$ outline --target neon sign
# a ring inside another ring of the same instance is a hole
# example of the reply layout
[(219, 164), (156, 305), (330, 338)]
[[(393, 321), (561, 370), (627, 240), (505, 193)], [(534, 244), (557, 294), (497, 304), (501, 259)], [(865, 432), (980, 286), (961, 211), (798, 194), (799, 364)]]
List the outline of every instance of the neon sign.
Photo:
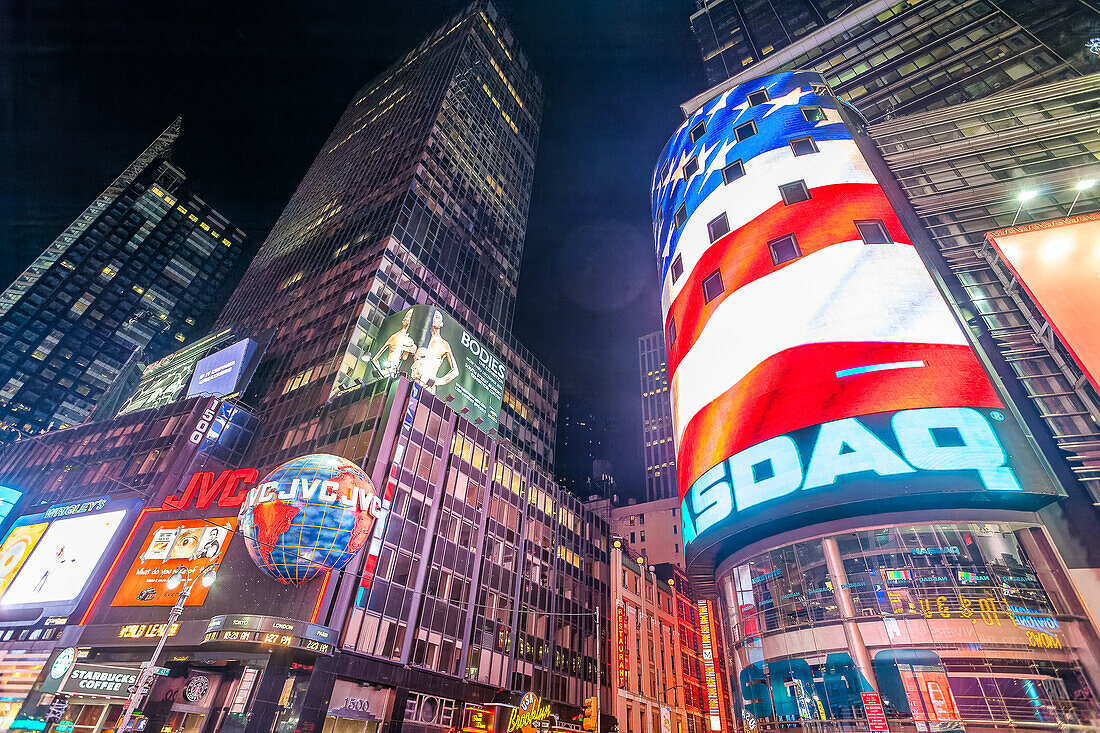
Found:
[(527, 692), (523, 696), (518, 707), (512, 709), (507, 726), (506, 733), (514, 733), (519, 730), (532, 729), (535, 722), (545, 720), (550, 717), (551, 712), (549, 703), (545, 703), (542, 699), (532, 692)]
[(623, 688), (627, 687), (627, 630), (625, 608), (620, 604), (617, 609), (618, 670), (619, 686)]
[(714, 659), (714, 647), (712, 635), (714, 630), (711, 618), (711, 606), (709, 600), (702, 600), (697, 602), (702, 645), (702, 651), (705, 679), (707, 691), (708, 706), (712, 719), (721, 709), (717, 679), (717, 674)]

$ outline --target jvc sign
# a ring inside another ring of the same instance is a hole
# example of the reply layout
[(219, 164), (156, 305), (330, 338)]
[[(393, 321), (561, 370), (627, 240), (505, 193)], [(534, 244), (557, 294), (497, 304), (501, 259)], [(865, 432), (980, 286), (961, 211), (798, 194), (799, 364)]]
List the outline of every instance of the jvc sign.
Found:
[[(905, 410), (890, 414), (836, 420), (796, 433), (781, 435), (743, 449), (703, 474), (692, 486), (682, 500), (684, 538), (687, 543), (742, 511), (780, 498), (797, 499), (795, 492), (834, 488), (854, 479), (919, 479), (945, 472), (965, 472), (976, 478), (985, 491), (1019, 492), (1023, 489), (988, 418), (979, 410), (966, 407), (944, 407)], [(1003, 414), (994, 411), (989, 414), (1003, 421)]]

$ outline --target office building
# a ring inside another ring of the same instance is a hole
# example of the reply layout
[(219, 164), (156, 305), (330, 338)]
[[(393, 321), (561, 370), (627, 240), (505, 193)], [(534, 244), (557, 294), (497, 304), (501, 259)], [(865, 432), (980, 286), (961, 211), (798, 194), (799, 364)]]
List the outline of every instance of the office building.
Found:
[(868, 132), (942, 258), (943, 273), (976, 332), (982, 334), (985, 353), (995, 358), (1001, 354), (999, 374), (1021, 386), (1020, 402), (1029, 401), (1041, 419), (1035, 429), (1054, 437), (1058, 451), (1048, 459), (1056, 466), (1068, 459), (1074, 467), (1067, 483), (1080, 482), (1091, 502), (1100, 501), (1100, 470), (1092, 456), (1100, 445), (1100, 410), (1095, 383), (1089, 379), (1036, 303), (1030, 300), (1027, 289), (1015, 286), (986, 240), (986, 233), (1018, 225), (1023, 226), (1100, 211), (1100, 131), (1100, 74), (1033, 87), (1025, 92), (1006, 92), (978, 101), (870, 125)]
[(1087, 51), (1086, 42), (1100, 34), (1100, 12), (1094, 5), (1071, 0), (989, 2), (985, 0), (920, 0), (916, 2), (892, 0), (784, 0), (778, 3), (761, 0), (696, 0), (697, 11), (691, 16), (692, 31), (701, 50), (708, 83), (726, 88), (778, 71), (815, 70), (822, 74), (835, 95), (851, 103), (869, 120), (979, 99), (993, 93), (1100, 71), (1100, 59)]
[(671, 388), (687, 574), (702, 597), (716, 599), (739, 705), (762, 725), (818, 730), (822, 725), (983, 730), (1002, 725), (1038, 731), (1052, 725), (1095, 727), (1100, 719), (1094, 700), (1100, 675), (1096, 655), (1094, 573), (1078, 564), (1080, 551), (1049, 517), (1077, 510), (1076, 498), (1034, 448), (1043, 442), (997, 373), (988, 374), (955, 310), (938, 287), (929, 244), (847, 104), (828, 94), (818, 73), (775, 73), (714, 93), (677, 130), (655, 166), (653, 208)]
[(667, 498), (641, 503), (629, 503), (609, 509), (612, 532), (624, 538), (632, 549), (653, 564), (670, 564), (685, 569), (683, 538), (681, 534), (680, 501), (677, 496)]
[(683, 577), (658, 571), (647, 558), (638, 554), (619, 536), (613, 541), (609, 560), (611, 572), (613, 655), (610, 667), (613, 678), (614, 697), (609, 706), (618, 723), (620, 733), (647, 733), (654, 730), (681, 733), (702, 733), (711, 729), (706, 720), (709, 713), (701, 654), (698, 614)]
[(587, 405), (572, 399), (564, 399), (559, 409), (556, 472), (559, 484), (576, 497), (586, 500), (593, 496), (610, 499), (615, 493), (615, 467), (608, 459), (611, 442), (617, 430), (616, 422)]
[(318, 403), (357, 388), (369, 378), (370, 356), (379, 350), (374, 338), (384, 317), (418, 303), (441, 307), (509, 368), (497, 432), (541, 466), (553, 471), (558, 387), (555, 379), (510, 334), (541, 115), (542, 85), (491, 4), (462, 13), (356, 93), (269, 234), (218, 320), (218, 326), (250, 331), (280, 327), (268, 350), (269, 370), (257, 388), (261, 411), (278, 410), (279, 417), (266, 423), (258, 446), (264, 466), (301, 453), (297, 444), (285, 444), (282, 430), (266, 432), (267, 424), (308, 425)]
[[(49, 710), (41, 695), (67, 694), (87, 733), (117, 727), (127, 684), (92, 695), (49, 674), (69, 664), (81, 677), (108, 674), (133, 684), (163, 631), (167, 643), (158, 675), (141, 709), (149, 730), (316, 731), (440, 733), (449, 729), (493, 730), (519, 711), (535, 722), (568, 723), (597, 687), (597, 624), (600, 607), (606, 644), (610, 603), (607, 523), (555, 484), (552, 472), (557, 393), (555, 381), (512, 340), (509, 330), (539, 119), (540, 87), (506, 25), (487, 1), (467, 6), (355, 97), (226, 306), (209, 340), (150, 366), (135, 396), (115, 419), (59, 431), (48, 445), (22, 440), (0, 455), (0, 473), (32, 496), (8, 539), (15, 543), (56, 517), (81, 521), (103, 549), (81, 565), (82, 582), (69, 588), (71, 610), (43, 619), (55, 645), (16, 723), (34, 728)], [(196, 398), (232, 409), (239, 401), (252, 405), (250, 439), (224, 468), (184, 471), (152, 437), (191, 447), (228, 432), (205, 410), (195, 423), (172, 417)], [(38, 599), (36, 555), (30, 554), (25, 577), (17, 573), (0, 605)], [(214, 385), (228, 396), (162, 400), (188, 371)], [(217, 580), (194, 588), (176, 625), (165, 625), (168, 608), (181, 593), (171, 578), (207, 581), (215, 564)], [(130, 467), (118, 477), (95, 464), (108, 448), (126, 451)], [(0, 646), (29, 642), (34, 631), (23, 619), (0, 636)], [(161, 463), (179, 466), (181, 473), (158, 477)], [(54, 486), (67, 486), (64, 505), (55, 506)], [(611, 700), (610, 680), (604, 678), (603, 700)], [(129, 477), (157, 474), (147, 485)], [(121, 511), (129, 532), (116, 531)]]
[(641, 380), (642, 418), (642, 435), (645, 465), (645, 501), (651, 502), (676, 496), (675, 463), (675, 449), (673, 440), (671, 406), (668, 388), (667, 353), (662, 332), (658, 331), (639, 338), (639, 365)]
[(131, 363), (156, 360), (206, 331), (228, 292), (227, 281), (244, 249), (244, 234), (191, 190), (185, 173), (169, 161), (181, 127), (178, 118), (99, 195), (78, 217), (0, 296), (0, 424), (23, 435), (83, 422), (95, 410), (98, 400)]

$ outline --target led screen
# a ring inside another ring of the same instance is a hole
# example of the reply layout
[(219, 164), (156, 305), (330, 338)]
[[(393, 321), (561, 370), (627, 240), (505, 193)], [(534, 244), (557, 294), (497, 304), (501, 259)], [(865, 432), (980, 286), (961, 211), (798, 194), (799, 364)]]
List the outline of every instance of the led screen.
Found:
[(10, 585), (47, 528), (49, 523), (42, 522), (38, 523), (14, 527), (0, 547), (0, 596), (4, 593)]
[(505, 364), (463, 327), (438, 308), (424, 305), (417, 305), (389, 316), (382, 323), (370, 349), (361, 359), (366, 365), (366, 381), (403, 375), (422, 385), (430, 392), (444, 399), (455, 410), (488, 433), (497, 429), (506, 373)]
[(1095, 386), (1100, 376), (1100, 337), (1097, 330), (1097, 316), (1100, 308), (1100, 214), (1085, 216), (1027, 225), (991, 233), (987, 237), (1041, 310), (1052, 327)]
[(25, 604), (47, 604), (74, 600), (79, 597), (126, 517), (125, 509), (95, 514), (87, 514), (54, 520), (44, 532), (18, 570), (0, 600), (0, 606), (4, 607)]
[[(167, 581), (176, 571), (182, 569), (188, 573), (188, 579), (193, 580), (209, 565), (219, 563), (224, 556), (236, 525), (236, 518), (212, 518), (208, 520), (200, 519), (176, 520), (156, 522), (150, 529), (112, 601), (112, 606), (171, 606), (176, 602), (183, 587), (168, 588)], [(195, 606), (204, 604), (208, 589), (201, 582), (194, 585), (185, 605)]]
[(831, 98), (819, 93), (821, 78), (813, 73), (780, 73), (742, 84), (708, 101), (685, 122), (662, 153), (653, 181), (653, 207), (685, 541), (737, 521), (744, 511), (758, 512), (796, 499), (807, 508), (880, 499), (891, 486), (898, 495), (981, 491), (1054, 493), (986, 375)]
[(236, 392), (240, 387), (241, 376), (258, 347), (257, 343), (250, 339), (243, 339), (230, 346), (205, 357), (197, 362), (187, 390), (187, 397), (202, 395), (223, 396)]

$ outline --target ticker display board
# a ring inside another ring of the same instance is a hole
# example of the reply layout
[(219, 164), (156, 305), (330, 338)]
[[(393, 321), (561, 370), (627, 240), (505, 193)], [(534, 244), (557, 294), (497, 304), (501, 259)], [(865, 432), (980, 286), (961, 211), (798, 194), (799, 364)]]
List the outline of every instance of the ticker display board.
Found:
[(420, 384), (429, 392), (447, 401), (452, 408), (488, 433), (495, 431), (498, 425), (507, 371), (505, 363), (455, 320), (437, 307), (417, 305), (391, 315), (384, 320), (369, 352), (362, 357), (368, 364), (367, 381), (403, 375)]
[(298, 648), (319, 654), (332, 655), (336, 632), (330, 628), (306, 622), (260, 615), (220, 615), (212, 618), (203, 637), (203, 643), (223, 643), (257, 645), (267, 648), (276, 647)]
[(769, 75), (722, 92), (689, 117), (661, 154), (653, 181), (653, 207), (685, 544), (713, 531), (717, 537), (748, 520), (810, 523), (820, 509), (853, 503), (930, 502), (933, 494), (952, 494), (957, 506), (995, 493), (1007, 504), (1035, 504), (1057, 495), (1017, 424), (1006, 412), (958, 322), (936, 285), (817, 74), (801, 72)]

